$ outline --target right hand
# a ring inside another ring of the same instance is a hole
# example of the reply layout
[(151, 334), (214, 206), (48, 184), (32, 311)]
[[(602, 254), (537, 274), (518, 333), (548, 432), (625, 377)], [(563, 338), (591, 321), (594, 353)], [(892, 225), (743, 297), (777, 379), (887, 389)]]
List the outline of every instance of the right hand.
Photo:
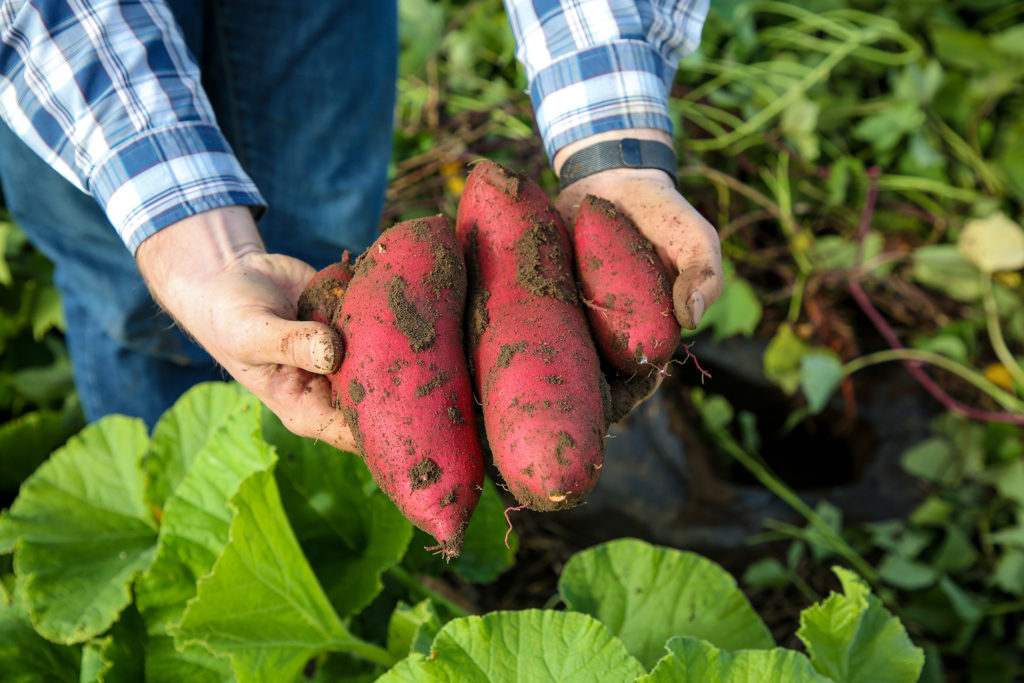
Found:
[(143, 242), (136, 255), (137, 264), (156, 300), (231, 376), (257, 396), (295, 434), (324, 441), (341, 450), (358, 452), (353, 435), (342, 414), (331, 405), (331, 389), (325, 374), (336, 370), (343, 356), (341, 340), (331, 328), (320, 323), (295, 321), (297, 298), (316, 271), (305, 262), (280, 254), (267, 254), (248, 208), (230, 207), (200, 213), (168, 226)]

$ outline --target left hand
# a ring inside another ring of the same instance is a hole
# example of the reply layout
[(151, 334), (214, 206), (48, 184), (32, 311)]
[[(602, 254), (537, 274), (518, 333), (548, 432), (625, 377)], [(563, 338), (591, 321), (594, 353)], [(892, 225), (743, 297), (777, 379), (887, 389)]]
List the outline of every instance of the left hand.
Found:
[[(675, 314), (680, 324), (687, 329), (696, 328), (707, 309), (718, 299), (723, 287), (723, 275), (720, 244), (716, 230), (676, 189), (671, 177), (665, 172), (655, 169), (609, 169), (579, 180), (561, 192), (555, 200), (556, 207), (565, 220), (567, 226), (571, 226), (582, 199), (589, 193), (610, 201), (633, 221), (641, 233), (650, 240), (659, 256), (675, 280), (673, 292)], [(670, 136), (662, 131), (651, 128), (604, 132), (575, 142), (558, 151), (553, 162), (556, 174), (566, 159), (575, 151), (600, 141), (630, 137), (656, 140), (672, 144)]]

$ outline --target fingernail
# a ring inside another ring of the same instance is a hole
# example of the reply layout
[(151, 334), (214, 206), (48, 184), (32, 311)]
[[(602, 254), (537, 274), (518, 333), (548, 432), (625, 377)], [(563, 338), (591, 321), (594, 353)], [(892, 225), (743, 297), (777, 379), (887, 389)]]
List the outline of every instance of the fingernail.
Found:
[(694, 328), (698, 326), (705, 312), (705, 299), (699, 291), (695, 291), (690, 297), (689, 302), (689, 308)]
[(337, 340), (331, 335), (320, 334), (315, 336), (312, 341), (311, 356), (314, 365), (321, 373), (329, 373), (335, 371), (337, 366), (340, 355), (340, 351)]

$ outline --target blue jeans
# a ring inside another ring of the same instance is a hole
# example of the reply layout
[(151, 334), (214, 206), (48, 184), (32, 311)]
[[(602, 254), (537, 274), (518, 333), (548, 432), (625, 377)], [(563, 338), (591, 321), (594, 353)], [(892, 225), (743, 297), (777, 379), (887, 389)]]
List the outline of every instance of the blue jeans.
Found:
[[(376, 238), (391, 150), (397, 51), (396, 3), (353, 0), (171, 0), (170, 4), (203, 73), (203, 82), (222, 128), (240, 160), (267, 200), (270, 209), (258, 226), (269, 251), (289, 254), (320, 268), (338, 259), (345, 248), (358, 254)], [(112, 412), (141, 417), (150, 425), (189, 387), (201, 381), (225, 379), (227, 375), (158, 309), (142, 282), (133, 259), (95, 201), (52, 171), (5, 127), (0, 124), (0, 182), (7, 207), (34, 244), (55, 263), (55, 281), (61, 292), (67, 325), (67, 343), (84, 412), (90, 422)]]

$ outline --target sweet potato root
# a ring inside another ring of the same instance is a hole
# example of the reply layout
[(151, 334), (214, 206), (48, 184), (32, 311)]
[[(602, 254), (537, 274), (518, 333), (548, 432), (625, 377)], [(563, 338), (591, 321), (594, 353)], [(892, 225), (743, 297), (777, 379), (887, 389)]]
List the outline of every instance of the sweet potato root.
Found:
[(651, 244), (627, 217), (606, 200), (588, 194), (582, 202), (574, 224), (574, 242), (577, 276), (594, 339), (601, 354), (614, 368), (627, 375), (646, 373), (664, 368), (679, 344), (680, 327), (673, 313), (672, 281)]
[(475, 387), (482, 400), (485, 426), (495, 465), (518, 502), (534, 510), (562, 509), (578, 504), (595, 485), (603, 462), (608, 392), (573, 279), (571, 242), (562, 221), (542, 189), (529, 179), (486, 161), (477, 164), (469, 175), (459, 208), (456, 231), (469, 268), (470, 291), (467, 343)]
[[(440, 551), (449, 559), (460, 553), (466, 526), (479, 498), (483, 481), (482, 453), (473, 418), (472, 391), (462, 342), (467, 273), (450, 224), (443, 216), (402, 222), (387, 230), (357, 261), (338, 310), (323, 304), (323, 297), (305, 307), (315, 319), (318, 315), (338, 329), (345, 347), (341, 367), (331, 378), (334, 400), (352, 430), (367, 465), (379, 485), (412, 523), (437, 538)], [(310, 283), (329, 298), (345, 277), (337, 272)]]

